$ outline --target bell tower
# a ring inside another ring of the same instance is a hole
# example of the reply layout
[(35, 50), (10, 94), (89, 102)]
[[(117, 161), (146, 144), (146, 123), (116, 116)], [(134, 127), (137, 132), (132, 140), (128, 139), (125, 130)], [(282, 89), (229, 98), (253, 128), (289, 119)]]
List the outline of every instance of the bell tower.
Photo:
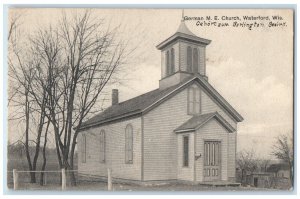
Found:
[(190, 31), (186, 25), (184, 20), (184, 16), (182, 16), (182, 19), (178, 29), (174, 34), (156, 46), (161, 52), (161, 79), (159, 82), (159, 88), (162, 89), (175, 85), (179, 83), (184, 79), (189, 76), (196, 75), (202, 75), (207, 81), (206, 70), (205, 56), (205, 52), (206, 46), (212, 41), (197, 36)]

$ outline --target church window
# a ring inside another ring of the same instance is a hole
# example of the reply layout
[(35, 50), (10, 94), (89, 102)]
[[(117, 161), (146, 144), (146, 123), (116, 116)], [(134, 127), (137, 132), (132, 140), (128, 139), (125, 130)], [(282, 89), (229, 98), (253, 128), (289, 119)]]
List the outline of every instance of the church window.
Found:
[(168, 50), (166, 53), (166, 76), (172, 75), (175, 71), (175, 55), (174, 48), (171, 48), (171, 50)]
[(100, 162), (105, 162), (105, 131), (103, 130), (101, 130), (100, 135)]
[(169, 72), (170, 75), (174, 73), (175, 69), (175, 59), (174, 48), (172, 48), (171, 51), (171, 60), (170, 73)]
[(86, 150), (87, 152), (86, 147), (87, 147), (86, 140), (86, 135), (83, 134), (82, 137), (82, 143), (81, 147), (82, 145), (81, 154), (81, 161), (82, 163), (86, 163)]
[(200, 114), (200, 92), (199, 88), (195, 87), (190, 87), (188, 90), (188, 114), (192, 115), (199, 114)]
[(187, 72), (192, 72), (192, 49), (189, 45), (187, 48)]
[(169, 75), (170, 67), (170, 58), (169, 51), (167, 51), (166, 54), (166, 75), (168, 76)]
[(187, 136), (183, 136), (183, 165), (184, 167), (188, 167), (189, 165), (189, 137)]
[(193, 50), (189, 45), (187, 48), (187, 72), (196, 73), (200, 72), (199, 71), (198, 69), (199, 65), (199, 55), (198, 50), (197, 48), (193, 48)]
[(198, 73), (198, 50), (199, 49), (195, 48), (193, 50), (193, 73)]
[(133, 161), (133, 130), (132, 125), (128, 124), (126, 127), (125, 132), (125, 162), (128, 163), (132, 163)]

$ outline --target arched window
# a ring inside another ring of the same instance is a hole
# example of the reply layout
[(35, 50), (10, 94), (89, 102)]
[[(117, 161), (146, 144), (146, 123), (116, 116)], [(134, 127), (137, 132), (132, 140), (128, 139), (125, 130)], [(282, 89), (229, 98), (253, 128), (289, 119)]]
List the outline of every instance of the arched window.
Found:
[(187, 72), (192, 72), (192, 49), (189, 45), (187, 48)]
[(172, 48), (171, 51), (171, 62), (170, 73), (168, 74), (173, 74), (175, 71), (175, 61), (174, 48)]
[(170, 71), (170, 58), (169, 51), (167, 51), (166, 54), (166, 76), (168, 76)]
[(81, 150), (81, 161), (82, 163), (86, 163), (86, 150), (87, 152), (86, 147), (87, 147), (86, 140), (86, 135), (84, 134), (82, 134)]
[(131, 124), (129, 124), (126, 126), (125, 133), (125, 163), (133, 163), (133, 129)]
[(195, 48), (193, 50), (193, 73), (198, 73), (198, 64), (199, 66), (198, 61), (198, 50), (199, 49)]
[(100, 162), (105, 162), (105, 147), (106, 143), (105, 142), (105, 131), (103, 130), (101, 130), (100, 135)]

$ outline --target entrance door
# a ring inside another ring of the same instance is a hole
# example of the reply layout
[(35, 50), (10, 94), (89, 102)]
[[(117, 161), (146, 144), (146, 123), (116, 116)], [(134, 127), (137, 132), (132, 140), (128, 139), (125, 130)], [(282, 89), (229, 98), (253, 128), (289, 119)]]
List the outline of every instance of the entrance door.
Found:
[(220, 180), (221, 173), (220, 169), (221, 161), (221, 142), (219, 141), (205, 141), (204, 144), (204, 173), (203, 171), (204, 177), (204, 181), (213, 181)]

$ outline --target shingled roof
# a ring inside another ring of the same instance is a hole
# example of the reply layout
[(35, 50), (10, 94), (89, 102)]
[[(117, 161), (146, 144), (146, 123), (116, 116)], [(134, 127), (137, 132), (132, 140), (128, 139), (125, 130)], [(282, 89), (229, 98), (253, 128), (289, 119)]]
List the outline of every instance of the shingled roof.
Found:
[(159, 49), (160, 50), (167, 46), (174, 41), (181, 39), (182, 40), (190, 41), (194, 43), (197, 43), (206, 45), (210, 44), (211, 40), (205, 39), (197, 36), (189, 30), (184, 21), (181, 21), (181, 22), (177, 30), (173, 35), (166, 39), (156, 46), (158, 50)]
[(192, 78), (187, 78), (187, 79), (176, 85), (169, 87), (165, 89), (156, 89), (141, 95), (120, 103), (111, 106), (102, 112), (96, 115), (82, 124), (81, 128), (83, 128), (97, 124), (106, 122), (106, 121), (119, 117), (137, 114), (141, 113), (141, 111), (148, 107), (157, 101), (170, 93), (180, 86), (187, 82), (187, 81), (191, 79)]
[(96, 115), (82, 124), (79, 130), (83, 130), (83, 129), (113, 121), (127, 117), (132, 116), (137, 116), (140, 114), (150, 110), (158, 104), (165, 100), (167, 96), (172, 96), (170, 95), (175, 94), (182, 89), (187, 88), (185, 87), (191, 84), (194, 80), (199, 82), (201, 86), (203, 86), (225, 109), (238, 121), (242, 121), (243, 119), (241, 115), (216, 91), (204, 78), (199, 75), (195, 75), (187, 78), (178, 84), (164, 89), (156, 89), (154, 90), (133, 98), (123, 102), (119, 103), (108, 108), (102, 112)]
[(217, 112), (213, 112), (211, 113), (210, 113), (199, 115), (194, 116), (190, 119), (184, 123), (174, 130), (174, 132), (179, 133), (185, 132), (194, 131), (196, 130), (209, 121), (213, 118), (217, 119), (229, 132), (232, 132), (236, 130)]

